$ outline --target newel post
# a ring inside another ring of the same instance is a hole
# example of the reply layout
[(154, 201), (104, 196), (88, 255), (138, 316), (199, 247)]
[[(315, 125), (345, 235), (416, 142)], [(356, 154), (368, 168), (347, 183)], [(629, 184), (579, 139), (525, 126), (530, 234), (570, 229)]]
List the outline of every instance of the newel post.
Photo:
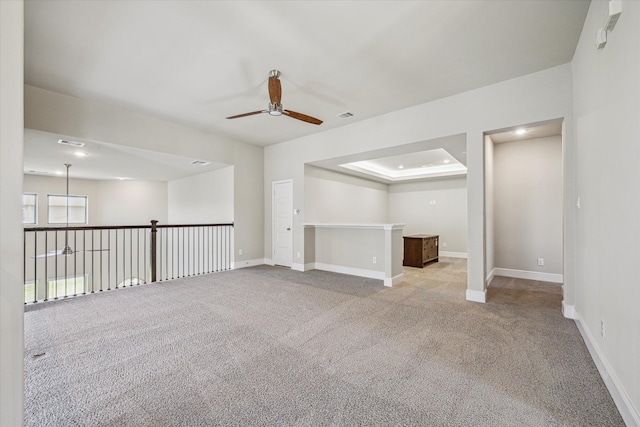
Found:
[(151, 261), (151, 282), (156, 282), (157, 276), (156, 278), (157, 255), (157, 243), (156, 245), (157, 237), (157, 226), (158, 220), (151, 220), (151, 249), (150, 253)]

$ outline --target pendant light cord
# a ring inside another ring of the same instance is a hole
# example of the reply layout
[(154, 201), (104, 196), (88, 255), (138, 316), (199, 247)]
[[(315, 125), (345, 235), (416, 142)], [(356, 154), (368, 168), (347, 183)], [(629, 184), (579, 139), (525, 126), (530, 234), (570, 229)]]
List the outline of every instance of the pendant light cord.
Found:
[(66, 219), (65, 242), (65, 251), (69, 249), (68, 242), (68, 238), (69, 216), (69, 168), (73, 165), (69, 164), (65, 164), (66, 170)]

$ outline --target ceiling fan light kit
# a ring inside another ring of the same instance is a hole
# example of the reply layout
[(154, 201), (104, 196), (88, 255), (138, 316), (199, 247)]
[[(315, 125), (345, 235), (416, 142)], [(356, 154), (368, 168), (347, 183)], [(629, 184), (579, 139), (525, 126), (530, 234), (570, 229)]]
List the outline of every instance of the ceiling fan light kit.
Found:
[(261, 110), (227, 117), (227, 119), (234, 119), (258, 114), (267, 113), (272, 116), (278, 116), (285, 115), (298, 120), (317, 125), (323, 124), (323, 121), (313, 117), (290, 110), (285, 110), (282, 105), (281, 100), (282, 91), (279, 77), (282, 74), (277, 70), (271, 70), (269, 74), (268, 86), (270, 101), (266, 110)]
[(273, 116), (279, 116), (283, 114), (283, 108), (281, 104), (280, 105), (272, 103), (269, 103), (268, 113)]

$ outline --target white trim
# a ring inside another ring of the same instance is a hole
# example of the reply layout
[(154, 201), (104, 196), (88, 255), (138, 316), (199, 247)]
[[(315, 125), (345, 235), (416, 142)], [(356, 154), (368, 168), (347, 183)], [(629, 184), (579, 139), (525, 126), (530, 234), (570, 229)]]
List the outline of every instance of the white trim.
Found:
[(572, 319), (576, 319), (577, 317), (576, 309), (575, 305), (572, 305), (566, 304), (564, 300), (562, 302), (562, 313), (565, 318)]
[(495, 267), (489, 274), (486, 278), (485, 281), (485, 286), (488, 286), (491, 282), (495, 276)]
[(391, 278), (384, 278), (384, 286), (391, 287), (403, 281), (403, 277), (404, 277), (403, 273), (400, 274)]
[(259, 265), (263, 265), (266, 264), (266, 259), (262, 258), (260, 259), (246, 260), (240, 261), (236, 261), (231, 263), (231, 269), (237, 269), (251, 267)]
[(373, 229), (394, 230), (403, 229), (406, 224), (400, 223), (385, 224), (381, 223), (353, 223), (349, 224), (331, 223), (306, 223), (302, 224), (304, 228), (342, 228), (365, 229)]
[(313, 263), (313, 269), (328, 271), (338, 273), (352, 275), (369, 278), (381, 280), (385, 280), (385, 276), (384, 272), (380, 271), (362, 269), (330, 264), (321, 263), (315, 262), (317, 263)]
[(291, 268), (294, 270), (304, 272), (316, 269), (315, 264), (316, 263), (308, 263), (304, 264), (300, 263), (294, 263)]
[(486, 290), (482, 291), (478, 291), (466, 289), (466, 300), (469, 301), (481, 303), (485, 303), (486, 301)]
[(264, 260), (266, 265), (272, 266), (276, 266), (275, 265), (272, 259), (270, 258), (265, 258)]
[(589, 331), (583, 323), (577, 310), (576, 315), (575, 322), (583, 338), (591, 356), (604, 382), (622, 417), (626, 425), (630, 427), (634, 426), (636, 427), (640, 426), (640, 413), (633, 403), (620, 382), (611, 365), (605, 356)]
[(468, 254), (464, 252), (455, 252), (443, 251), (439, 251), (439, 257), (443, 257), (462, 258), (466, 259), (468, 258)]
[(549, 282), (554, 283), (563, 283), (563, 274), (558, 274), (538, 272), (503, 268), (499, 268), (495, 267), (493, 271), (495, 276), (500, 276), (516, 278), (533, 280)]

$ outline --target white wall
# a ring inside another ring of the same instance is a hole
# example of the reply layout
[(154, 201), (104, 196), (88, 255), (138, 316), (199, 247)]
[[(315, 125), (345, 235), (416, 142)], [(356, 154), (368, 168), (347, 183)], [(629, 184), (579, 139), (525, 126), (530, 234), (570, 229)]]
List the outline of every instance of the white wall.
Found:
[(21, 426), (23, 422), (23, 298), (22, 245), (21, 208), (23, 151), (23, 1), (0, 1), (0, 182), (2, 186), (0, 194), (0, 272), (0, 426)]
[(221, 223), (233, 222), (234, 214), (234, 171), (232, 166), (214, 171), (168, 182), (168, 190), (169, 222), (174, 224)]
[[(94, 226), (111, 225), (148, 225), (151, 219), (156, 219), (163, 223), (167, 223), (167, 183), (154, 181), (104, 181), (80, 179), (69, 179), (69, 195), (75, 195), (88, 196), (88, 225)], [(52, 226), (47, 221), (47, 195), (52, 194), (62, 195), (66, 194), (66, 177), (52, 177), (33, 175), (24, 175), (24, 192), (38, 194), (38, 227)]]
[(105, 104), (69, 96), (30, 86), (24, 86), (25, 112), (25, 128), (61, 134), (81, 139), (95, 140), (120, 145), (220, 162), (234, 166), (234, 239), (235, 247), (244, 248), (244, 255), (235, 257), (236, 261), (264, 258), (264, 230), (263, 205), (264, 199), (263, 148), (247, 144), (218, 135)]
[(168, 197), (167, 182), (159, 181), (142, 181), (124, 180), (122, 181), (99, 181), (99, 199), (100, 213), (99, 220), (104, 225), (148, 225), (152, 219), (158, 220), (160, 224), (168, 223)]
[[(467, 241), (468, 263), (468, 296), (479, 300), (485, 297), (484, 182), (484, 141), (483, 132), (526, 123), (540, 122), (566, 117), (568, 125), (572, 126), (572, 91), (571, 70), (568, 64), (525, 76), (373, 118), (323, 132), (274, 145), (265, 148), (264, 218), (265, 228), (265, 248), (271, 248), (271, 182), (276, 180), (293, 179), (293, 208), (302, 208), (305, 202), (304, 181), (304, 164), (308, 163), (453, 135), (467, 134), (467, 174), (468, 237)], [(306, 220), (303, 213), (294, 217), (293, 252), (304, 251), (304, 230), (302, 225)], [(572, 143), (572, 134), (568, 133), (567, 140)], [(565, 285), (572, 288), (573, 282)]]
[(388, 200), (387, 185), (340, 173), (312, 166), (306, 164), (305, 169), (304, 194), (304, 205), (305, 221), (309, 223), (388, 223)]
[(439, 234), (439, 251), (453, 253), (457, 256), (467, 256), (467, 198), (466, 177), (462, 176), (410, 183), (395, 184), (389, 185), (389, 222), (406, 224), (403, 235), (420, 234)]
[[(561, 136), (550, 137), (495, 144), (493, 149), (494, 221), (495, 268), (562, 275), (563, 270), (562, 247), (562, 213), (563, 191), (562, 164), (562, 141)], [(544, 266), (537, 266), (537, 258), (544, 258)]]
[[(640, 425), (640, 312), (638, 306), (640, 296), (640, 166), (640, 1), (623, 1), (621, 15), (614, 30), (608, 34), (606, 47), (600, 51), (595, 48), (593, 40), (597, 30), (602, 23), (608, 2), (592, 2), (572, 64), (574, 79), (573, 93), (577, 155), (576, 162), (576, 198), (580, 197), (581, 207), (577, 210), (574, 199), (571, 209), (576, 213), (577, 252), (575, 260), (577, 281), (575, 308), (579, 324), (584, 328), (587, 339), (608, 369), (609, 384), (617, 385), (617, 391), (628, 404), (627, 412), (622, 411), (628, 425)], [(601, 321), (605, 326), (605, 336), (601, 336)]]

